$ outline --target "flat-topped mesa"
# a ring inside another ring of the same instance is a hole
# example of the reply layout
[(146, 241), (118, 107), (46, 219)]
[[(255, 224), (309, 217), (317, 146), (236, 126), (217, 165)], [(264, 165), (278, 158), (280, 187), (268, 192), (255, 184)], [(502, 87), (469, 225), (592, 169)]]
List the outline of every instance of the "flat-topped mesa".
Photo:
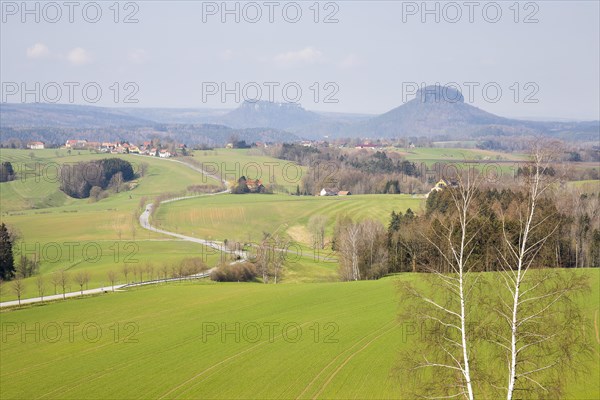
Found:
[(415, 99), (416, 99), (423, 103), (464, 103), (464, 98), (460, 90), (450, 86), (435, 85), (431, 85), (418, 90)]
[(288, 110), (304, 110), (299, 103), (283, 102), (272, 102), (263, 100), (253, 101), (249, 100), (245, 100), (239, 107), (243, 109), (260, 110), (279, 110), (283, 109)]

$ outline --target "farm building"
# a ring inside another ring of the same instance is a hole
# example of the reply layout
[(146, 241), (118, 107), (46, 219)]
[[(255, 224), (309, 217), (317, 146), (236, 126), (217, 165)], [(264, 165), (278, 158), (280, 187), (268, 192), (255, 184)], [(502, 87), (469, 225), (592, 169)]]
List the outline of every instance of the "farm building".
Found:
[(74, 139), (70, 140), (67, 140), (65, 144), (65, 147), (68, 148), (79, 148), (81, 149), (87, 146), (87, 140), (83, 139), (84, 140), (78, 139)]
[(351, 192), (349, 191), (340, 190), (332, 188), (324, 188), (320, 191), (319, 195), (322, 196), (346, 196), (351, 195)]
[(337, 189), (329, 188), (323, 188), (320, 192), (320, 196), (337, 196), (339, 191)]
[(30, 149), (34, 150), (44, 149), (44, 143), (42, 142), (36, 141), (32, 141), (34, 142), (30, 142), (27, 144), (27, 148)]

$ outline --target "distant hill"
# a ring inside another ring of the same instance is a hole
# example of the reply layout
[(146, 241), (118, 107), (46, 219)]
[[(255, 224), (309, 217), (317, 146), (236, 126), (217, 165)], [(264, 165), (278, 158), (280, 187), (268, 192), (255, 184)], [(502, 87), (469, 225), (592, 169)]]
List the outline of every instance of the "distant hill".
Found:
[(329, 120), (300, 128), (295, 133), (301, 136), (320, 138), (326, 135), (330, 137), (356, 137), (389, 138), (416, 136), (444, 136), (454, 139), (470, 139), (479, 137), (541, 134), (569, 139), (591, 140), (600, 134), (600, 121), (581, 122), (571, 121), (567, 122), (555, 121), (529, 121), (501, 117), (465, 103), (462, 93), (452, 87), (436, 86), (428, 86), (418, 91), (414, 99), (381, 115), (357, 121), (335, 121)]
[(245, 101), (239, 107), (219, 118), (215, 121), (224, 125), (236, 128), (267, 127), (294, 131), (300, 127), (326, 122), (328, 118), (313, 112), (305, 110), (299, 104), (291, 103), (280, 103), (264, 101), (251, 102)]
[(217, 119), (232, 110), (229, 109), (188, 108), (144, 108), (132, 107), (130, 108), (120, 108), (119, 111), (127, 115), (159, 123), (176, 124), (199, 124), (214, 123)]
[(13, 127), (42, 127), (65, 128), (85, 128), (118, 127), (145, 126), (155, 124), (152, 121), (125, 113), (118, 109), (83, 105), (49, 104), (36, 103), (18, 104), (5, 103), (0, 105), (0, 128)]
[(350, 125), (336, 134), (340, 135), (370, 137), (392, 137), (453, 135), (484, 135), (488, 132), (499, 130), (509, 134), (519, 134), (535, 133), (537, 128), (524, 121), (511, 120), (487, 112), (465, 103), (463, 94), (453, 88), (440, 86), (430, 86), (418, 91), (416, 97), (412, 100), (381, 115)]
[(197, 108), (108, 108), (102, 107), (52, 104), (0, 104), (0, 127), (4, 138), (29, 136), (26, 140), (41, 140), (54, 143), (68, 133), (89, 131), (101, 136), (124, 134), (138, 138), (150, 135), (165, 135), (190, 144), (201, 143), (224, 144), (233, 133), (241, 140), (251, 141), (293, 141), (305, 138), (312, 139), (351, 137), (387, 138), (425, 136), (442, 136), (447, 140), (469, 140), (494, 136), (531, 135), (545, 135), (568, 140), (596, 141), (600, 133), (600, 121), (532, 121), (500, 117), (465, 103), (462, 93), (452, 88), (440, 86), (429, 86), (419, 91), (414, 99), (381, 115), (373, 116), (361, 114), (319, 113), (306, 110), (298, 104), (260, 101), (243, 103), (235, 110)]
[[(189, 114), (183, 109), (118, 109), (88, 106), (53, 104), (0, 104), (0, 131), (3, 142), (13, 138), (23, 142), (38, 140), (51, 144), (64, 144), (66, 140), (75, 138), (96, 141), (127, 140), (136, 143), (156, 137), (193, 145), (202, 144), (221, 146), (227, 143), (232, 135), (249, 143), (258, 141), (269, 142), (296, 141), (301, 139), (292, 133), (268, 127), (260, 128), (233, 128), (221, 125), (195, 122), (204, 118), (214, 118), (215, 114), (214, 110), (204, 112), (203, 116), (199, 116), (203, 111), (190, 109)], [(169, 121), (184, 121), (189, 119), (195, 123), (170, 123)]]
[(508, 119), (497, 116), (465, 103), (462, 94), (455, 89), (436, 86), (417, 91), (416, 98), (379, 116), (359, 124), (355, 127), (369, 135), (377, 135), (387, 137), (410, 136), (416, 133), (420, 136), (471, 132), (484, 126), (514, 126), (516, 123)]

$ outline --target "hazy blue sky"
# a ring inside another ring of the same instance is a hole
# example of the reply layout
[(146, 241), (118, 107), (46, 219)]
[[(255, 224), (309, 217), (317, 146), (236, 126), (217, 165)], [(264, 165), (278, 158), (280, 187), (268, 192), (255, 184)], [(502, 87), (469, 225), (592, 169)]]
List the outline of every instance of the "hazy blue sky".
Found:
[[(55, 23), (57, 9), (42, 3), (27, 3), (33, 14), (25, 14), (19, 2), (2, 2), (1, 49), (1, 76), (4, 100), (20, 102), (20, 93), (7, 95), (16, 84), (40, 82), (41, 87), (53, 81), (64, 88), (58, 102), (68, 102), (68, 82), (79, 82), (73, 93), (76, 104), (89, 104), (81, 93), (81, 86), (96, 81), (103, 92), (96, 105), (125, 105), (124, 95), (133, 93), (135, 86), (124, 87), (127, 82), (134, 82), (140, 91), (132, 96), (143, 107), (207, 107), (230, 108), (236, 106), (234, 95), (229, 94), (223, 104), (219, 94), (207, 95), (206, 89), (215, 89), (209, 82), (224, 83), (232, 90), (238, 81), (248, 97), (256, 97), (254, 81), (262, 89), (262, 99), (268, 99), (270, 81), (277, 100), (284, 100), (282, 86), (288, 82), (287, 99), (296, 99), (295, 88), (301, 87), (300, 103), (307, 109), (340, 112), (382, 113), (403, 103), (414, 89), (414, 84), (458, 83), (470, 103), (491, 112), (506, 116), (589, 119), (600, 119), (599, 1), (551, 1), (525, 2), (477, 2), (471, 10), (464, 3), (430, 2), (426, 4), (434, 13), (422, 15), (422, 2), (368, 2), (364, 1), (310, 2), (228, 2), (228, 9), (238, 8), (238, 13), (222, 15), (223, 2), (120, 2), (116, 8), (113, 2), (76, 2), (71, 24), (67, 5), (57, 1), (62, 17)], [(40, 100), (56, 98), (51, 84)], [(109, 89), (115, 81), (120, 88), (118, 104), (114, 103), (115, 87)], [(83, 19), (94, 20), (97, 7), (103, 12), (98, 22), (92, 23)], [(139, 22), (122, 23), (129, 13)], [(297, 23), (293, 22), (298, 8), (303, 12)], [(473, 82), (472, 99), (468, 95), (468, 82)], [(339, 22), (323, 23), (327, 15)], [(325, 102), (327, 93), (338, 103)], [(525, 102), (527, 96), (538, 103)], [(271, 9), (274, 22), (268, 22)], [(313, 21), (318, 7), (318, 22)], [(498, 99), (496, 88), (503, 90)]]

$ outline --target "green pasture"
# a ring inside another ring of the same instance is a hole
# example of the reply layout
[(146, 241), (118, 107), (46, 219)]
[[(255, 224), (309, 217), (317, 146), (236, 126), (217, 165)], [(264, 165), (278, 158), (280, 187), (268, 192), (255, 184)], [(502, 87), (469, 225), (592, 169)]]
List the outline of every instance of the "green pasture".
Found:
[[(399, 319), (401, 297), (395, 285), (396, 281), (409, 280), (418, 286), (424, 283), (420, 275), (404, 274), (375, 281), (289, 285), (266, 285), (254, 283), (217, 284), (208, 282), (166, 284), (59, 302), (3, 312), (0, 369), (0, 394), (3, 399), (38, 398), (83, 399), (184, 398), (265, 398), (406, 399), (405, 382), (414, 378), (400, 374), (400, 352), (409, 348), (420, 335), (412, 330), (416, 321)], [(594, 352), (584, 375), (576, 379), (568, 371), (564, 372), (568, 399), (596, 399), (600, 394), (598, 376), (600, 343), (594, 342)], [(591, 321), (598, 318), (599, 298), (599, 271), (584, 270), (591, 277), (592, 291), (578, 300), (591, 325), (584, 328), (595, 341), (597, 333)]]
[(289, 161), (278, 159), (263, 155), (262, 151), (258, 149), (222, 149), (218, 149), (203, 151), (199, 150), (192, 152), (193, 157), (187, 157), (193, 159), (193, 162), (203, 166), (204, 170), (214, 171), (214, 174), (226, 181), (235, 181), (242, 176), (251, 179), (261, 179), (264, 185), (274, 184), (280, 187), (275, 190), (276, 192), (287, 191), (295, 194), (296, 187), (300, 182), (302, 177), (306, 172), (306, 168)]
[(310, 233), (306, 227), (311, 216), (316, 215), (328, 216), (328, 231), (330, 235), (337, 217), (347, 215), (355, 219), (377, 219), (387, 226), (392, 211), (405, 211), (410, 208), (418, 212), (423, 204), (423, 198), (409, 195), (361, 195), (320, 197), (316, 196), (304, 196), (249, 194), (241, 195), (228, 194), (224, 195), (190, 199), (162, 205), (153, 222), (161, 228), (191, 236), (216, 240), (257, 241), (261, 240), (264, 232), (272, 234), (277, 233), (286, 234), (293, 240), (302, 244), (310, 244)]

